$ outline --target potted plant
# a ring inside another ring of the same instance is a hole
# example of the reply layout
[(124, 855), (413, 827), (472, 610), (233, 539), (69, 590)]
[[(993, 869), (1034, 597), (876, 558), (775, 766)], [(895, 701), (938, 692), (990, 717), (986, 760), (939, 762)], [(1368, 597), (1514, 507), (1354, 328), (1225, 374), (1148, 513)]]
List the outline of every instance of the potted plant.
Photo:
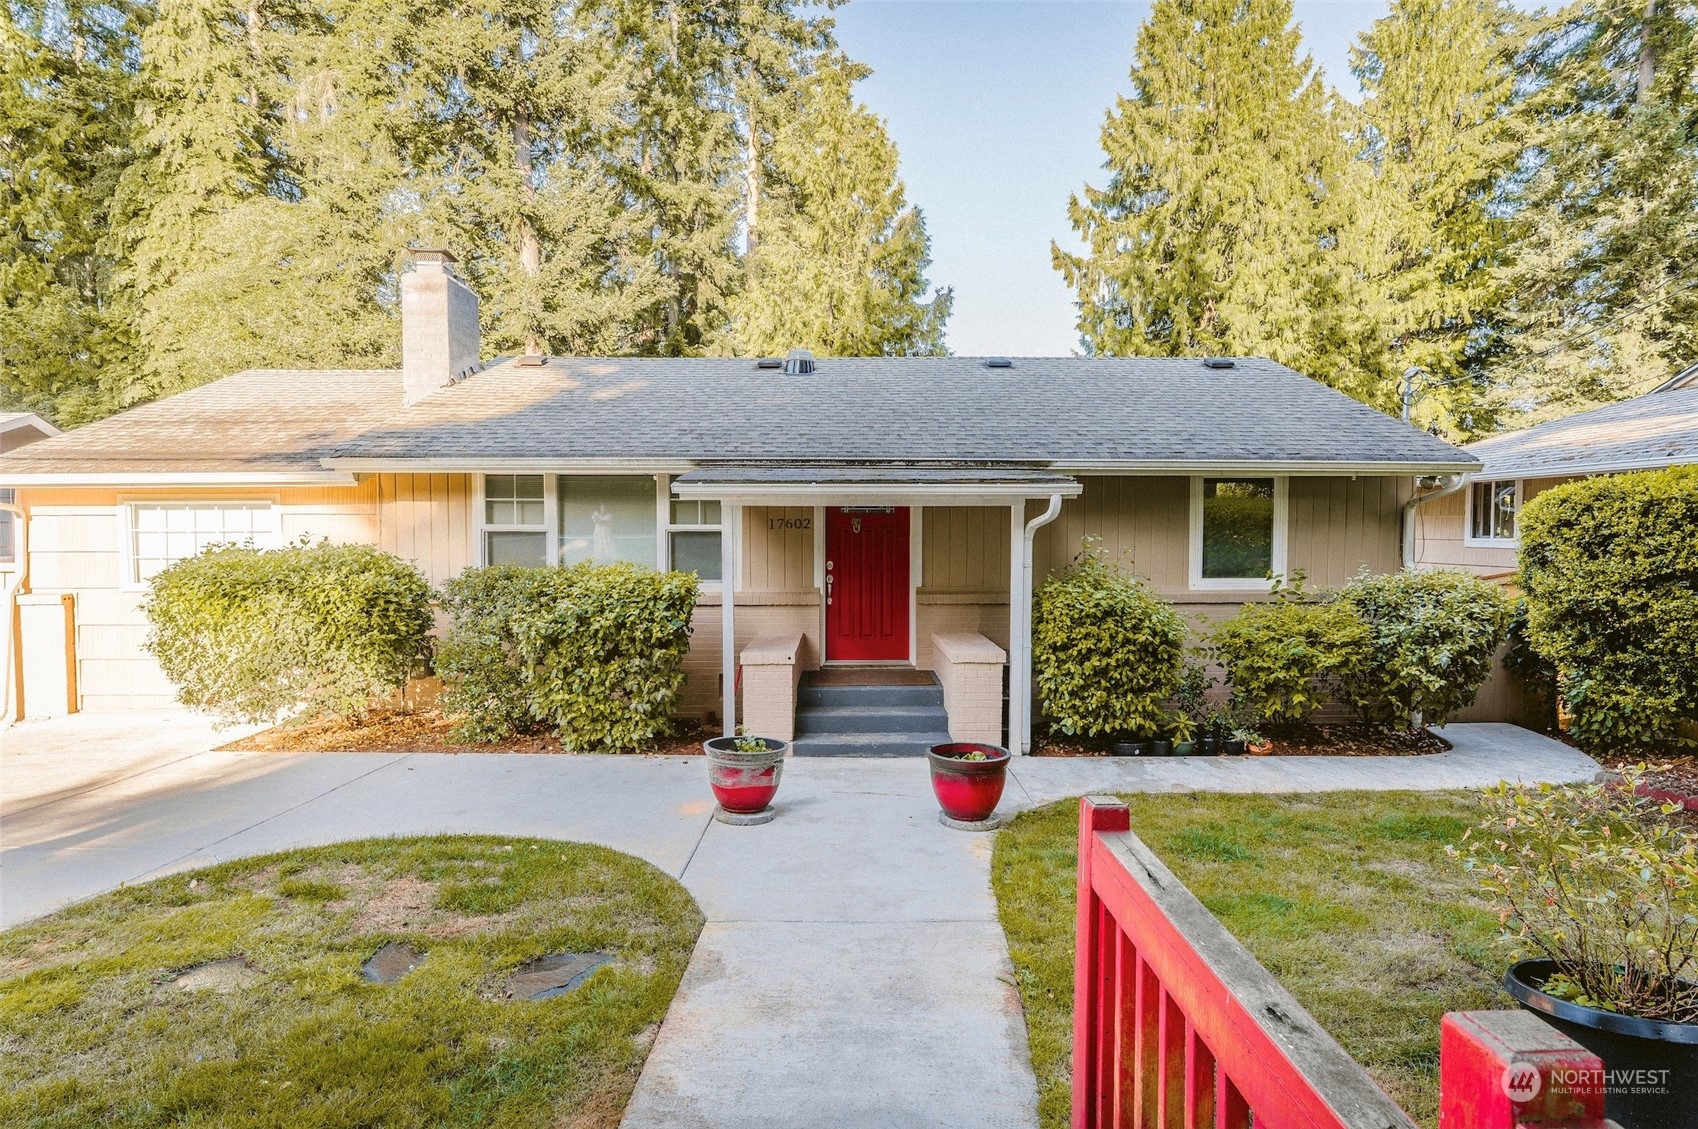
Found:
[(932, 746), (927, 752), (932, 787), (944, 817), (958, 823), (977, 824), (989, 821), (1003, 793), (1010, 756), (1007, 749), (989, 744), (973, 742), (951, 742)]
[(1227, 755), (1243, 755), (1251, 745), (1261, 744), (1262, 739), (1259, 734), (1247, 727), (1240, 726), (1232, 729), (1224, 744), (1224, 750)]
[(1202, 735), (1198, 742), (1198, 752), (1202, 755), (1209, 756), (1220, 755), (1223, 751), (1223, 736), (1226, 730), (1226, 720), (1222, 714), (1214, 710), (1210, 710), (1206, 713), (1202, 726)]
[(722, 811), (734, 816), (752, 816), (766, 812), (778, 788), (784, 761), (791, 745), (785, 741), (740, 733), (736, 736), (724, 736), (704, 741), (704, 748), (709, 764), (709, 783)]
[(1604, 1114), (1626, 1129), (1696, 1129), (1698, 1104), (1689, 1100), (1688, 1083), (1698, 1073), (1698, 839), (1670, 822), (1676, 808), (1637, 793), (1645, 767), (1622, 771), (1620, 782), (1565, 787), (1500, 785), (1482, 796), (1487, 817), (1461, 848), (1451, 848), (1501, 906), (1511, 940), (1542, 955), (1515, 963), (1506, 973), (1505, 988), (1528, 1008), (1599, 1056), (1608, 1072), (1640, 1081), (1607, 1087)]
[(1177, 756), (1189, 756), (1195, 752), (1194, 727), (1191, 717), (1182, 712), (1174, 716), (1171, 729), (1172, 737), (1171, 752)]
[(1173, 699), (1176, 708), (1174, 720), (1174, 752), (1178, 755), (1191, 755), (1202, 752), (1198, 739), (1208, 712), (1207, 693), (1214, 684), (1203, 664), (1195, 660), (1188, 660), (1184, 665)]
[(1117, 738), (1111, 743), (1111, 755), (1118, 757), (1127, 757), (1148, 755), (1149, 749), (1149, 742), (1143, 738), (1128, 734)]
[(1174, 742), (1171, 738), (1163, 737), (1157, 737), (1150, 742), (1150, 755), (1164, 757), (1173, 755)]
[(1246, 745), (1246, 750), (1250, 755), (1261, 756), (1269, 755), (1273, 748), (1273, 742), (1253, 729), (1246, 727), (1238, 731)]

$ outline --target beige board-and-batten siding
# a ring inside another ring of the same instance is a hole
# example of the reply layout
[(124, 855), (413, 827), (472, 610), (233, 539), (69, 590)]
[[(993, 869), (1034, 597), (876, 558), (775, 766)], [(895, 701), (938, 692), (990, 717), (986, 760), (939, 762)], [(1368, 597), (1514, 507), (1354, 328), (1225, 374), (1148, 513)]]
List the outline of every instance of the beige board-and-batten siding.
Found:
[[(1518, 568), (1518, 550), (1515, 546), (1471, 545), (1467, 536), (1468, 496), (1472, 489), (1472, 484), (1455, 493), (1423, 504), (1418, 510), (1414, 554), (1417, 568), (1456, 568), (1486, 577), (1508, 577)], [(1565, 477), (1522, 480), (1521, 506), (1553, 486), (1573, 480)]]
[[(470, 564), (472, 550), (469, 477), (464, 475), (372, 475), (354, 486), (227, 489), (189, 488), (113, 489), (109, 488), (20, 488), (18, 501), (29, 510), (30, 589), (37, 594), (71, 593), (75, 598), (75, 639), (81, 707), (90, 710), (153, 708), (172, 704), (175, 692), (154, 660), (141, 649), (148, 628), (140, 607), (146, 593), (123, 586), (119, 543), (123, 528), (118, 509), (121, 501), (269, 500), (277, 507), (282, 540), (327, 538), (335, 542), (375, 544), (415, 562), (436, 585)], [(55, 660), (25, 654), (25, 662)]]

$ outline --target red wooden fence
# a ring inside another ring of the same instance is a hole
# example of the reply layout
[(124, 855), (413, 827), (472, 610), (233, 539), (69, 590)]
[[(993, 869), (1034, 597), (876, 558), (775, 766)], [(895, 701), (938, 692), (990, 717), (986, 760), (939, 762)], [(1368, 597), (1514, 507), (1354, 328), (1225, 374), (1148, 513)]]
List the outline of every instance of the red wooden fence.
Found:
[[(1087, 797), (1081, 801), (1073, 1065), (1072, 1129), (1250, 1129), (1323, 1129), (1412, 1129), (1414, 1123), (1130, 831), (1128, 810), (1114, 798)], [(1526, 1012), (1450, 1014), (1441, 1031), (1441, 1129), (1512, 1129), (1535, 1122), (1546, 1129), (1580, 1129), (1601, 1124), (1603, 1093), (1572, 1084), (1577, 1072), (1599, 1071), (1600, 1061)], [(1539, 1096), (1517, 1103), (1503, 1080), (1510, 1067), (1540, 1071)]]

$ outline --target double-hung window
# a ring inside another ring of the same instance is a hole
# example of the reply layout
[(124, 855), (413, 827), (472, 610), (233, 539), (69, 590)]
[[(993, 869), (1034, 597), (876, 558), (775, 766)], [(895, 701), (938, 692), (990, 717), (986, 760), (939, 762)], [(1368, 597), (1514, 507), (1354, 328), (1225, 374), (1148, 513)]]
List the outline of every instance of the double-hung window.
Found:
[(132, 589), (143, 588), (152, 577), (173, 563), (196, 555), (214, 545), (228, 544), (263, 549), (277, 549), (281, 541), (276, 509), (270, 501), (232, 502), (134, 501), (122, 503), (121, 587)]
[(527, 565), (628, 562), (648, 567), (695, 571), (704, 581), (717, 582), (720, 576), (720, 506), (716, 501), (671, 501), (668, 477), (651, 475), (492, 474), (482, 476), (480, 545), (481, 563)]
[(1483, 545), (1513, 545), (1518, 537), (1517, 518), (1520, 501), (1521, 485), (1518, 480), (1489, 480), (1472, 482), (1469, 493), (1468, 543)]
[(1283, 478), (1198, 477), (1191, 480), (1190, 527), (1190, 586), (1194, 589), (1256, 589), (1269, 587), (1270, 577), (1285, 574), (1287, 480)]

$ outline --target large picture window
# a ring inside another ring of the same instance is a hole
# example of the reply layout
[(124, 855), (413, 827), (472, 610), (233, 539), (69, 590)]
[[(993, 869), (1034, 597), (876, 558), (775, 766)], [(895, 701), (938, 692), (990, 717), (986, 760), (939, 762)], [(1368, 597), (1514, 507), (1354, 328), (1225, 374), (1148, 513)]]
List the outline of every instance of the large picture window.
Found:
[(272, 550), (281, 546), (276, 512), (271, 502), (129, 502), (120, 507), (124, 516), (122, 576), (125, 587), (139, 588), (168, 566), (218, 544), (232, 544)]
[(653, 476), (586, 476), (564, 475), (558, 477), (559, 533), (559, 562), (566, 565), (589, 561), (599, 564), (628, 562), (655, 568), (657, 552), (656, 520), (657, 492)]
[(1285, 479), (1276, 478), (1200, 478), (1192, 480), (1191, 519), (1191, 585), (1195, 588), (1259, 588), (1268, 585), (1270, 576), (1284, 573)]
[(1519, 481), (1511, 480), (1473, 482), (1470, 491), (1469, 537), (1473, 541), (1496, 542), (1512, 542), (1518, 537), (1517, 520), (1520, 497)]

